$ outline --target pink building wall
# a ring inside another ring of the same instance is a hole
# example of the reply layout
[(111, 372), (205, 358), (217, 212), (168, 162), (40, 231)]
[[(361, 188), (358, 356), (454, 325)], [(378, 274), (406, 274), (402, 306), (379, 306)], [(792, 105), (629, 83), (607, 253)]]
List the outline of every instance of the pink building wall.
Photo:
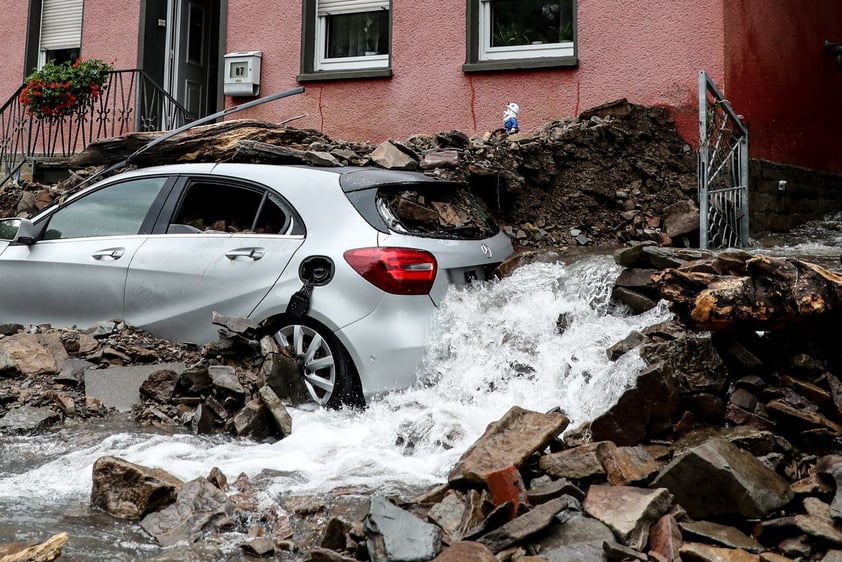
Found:
[[(520, 125), (523, 132), (535, 131), (548, 121), (572, 117), (586, 109), (624, 97), (634, 103), (668, 107), (683, 136), (695, 146), (698, 138), (697, 71), (705, 70), (745, 119), (751, 133), (751, 156), (823, 170), (842, 172), (842, 156), (838, 151), (842, 135), (842, 72), (824, 52), (824, 40), (842, 41), (842, 14), (837, 0), (771, 3), (766, 0), (704, 0), (678, 3), (671, 0), (578, 0), (578, 68), (464, 73), (466, 1), (453, 0), (447, 9), (431, 9), (429, 3), (393, 0), (392, 78), (304, 82), (305, 93), (236, 114), (240, 117), (278, 122), (303, 114), (291, 125), (319, 130), (337, 139), (374, 142), (457, 129), (472, 136), (501, 127), (504, 104), (513, 100), (521, 105)], [(265, 95), (297, 86), (300, 69), (302, 2), (289, 0), (222, 0), (225, 41), (220, 52), (259, 50), (263, 52), (261, 92)], [(85, 58), (102, 58), (120, 69), (136, 68), (141, 0), (118, 2), (85, 0), (82, 53)], [(18, 88), (24, 75), (28, 2), (5, 2), (0, 27), (4, 42), (4, 55), (0, 60), (0, 103)], [(224, 98), (227, 106), (245, 99)]]
[(26, 72), (32, 69), (26, 69), (24, 60), (27, 34), (27, 27), (28, 7), (27, 2), (5, 2), (2, 7), (3, 15), (0, 19), (0, 37), (2, 37), (3, 53), (0, 59), (0, 106), (20, 87)]
[[(316, 129), (338, 139), (379, 142), (387, 138), (403, 139), (417, 133), (432, 133), (457, 129), (471, 135), (500, 128), (505, 104), (514, 100), (521, 106), (520, 131), (535, 131), (548, 121), (575, 116), (585, 109), (624, 97), (634, 103), (672, 107), (684, 133), (697, 136), (697, 72), (704, 67), (716, 80), (724, 77), (722, 0), (709, 0), (680, 4), (665, 0), (610, 0), (598, 3), (579, 0), (579, 68), (471, 73), (462, 72), (466, 49), (464, 1), (452, 2), (449, 10), (431, 10), (427, 3), (398, 1), (393, 4), (392, 78), (304, 83), (305, 94), (250, 110), (250, 117), (277, 122), (303, 113), (307, 116), (294, 122), (296, 127)], [(262, 50), (262, 91), (268, 93), (296, 86), (300, 66), (301, 6), (298, 2), (281, 16), (273, 1), (230, 0), (228, 4), (227, 51)], [(253, 18), (256, 12), (266, 17)], [(237, 102), (227, 97), (226, 104)]]
[(110, 2), (86, 0), (84, 4), (82, 46), (80, 50), (82, 58), (94, 58), (103, 60), (119, 70), (137, 68), (138, 38), (140, 22), (140, 0), (122, 0), (118, 2)]

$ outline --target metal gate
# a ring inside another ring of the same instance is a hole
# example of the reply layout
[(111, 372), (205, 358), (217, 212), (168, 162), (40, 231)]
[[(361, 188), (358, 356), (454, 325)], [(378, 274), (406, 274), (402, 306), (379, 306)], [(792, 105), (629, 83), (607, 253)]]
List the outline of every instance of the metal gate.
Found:
[(700, 134), (698, 176), (700, 223), (700, 249), (710, 249), (750, 246), (748, 181), (749, 169), (748, 130), (710, 79), (705, 71), (699, 71), (699, 116)]

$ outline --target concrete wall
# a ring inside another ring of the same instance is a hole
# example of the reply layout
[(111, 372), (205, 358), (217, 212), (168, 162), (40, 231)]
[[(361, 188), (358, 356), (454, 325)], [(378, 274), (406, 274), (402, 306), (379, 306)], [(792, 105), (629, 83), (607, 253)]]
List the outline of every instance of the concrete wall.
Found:
[[(753, 158), (750, 162), (750, 194), (749, 198), (750, 230), (752, 235), (763, 232), (784, 232), (812, 220), (824, 219), (828, 214), (842, 212), (842, 175), (818, 172), (812, 170)], [(778, 183), (782, 180), (787, 183), (781, 191)]]

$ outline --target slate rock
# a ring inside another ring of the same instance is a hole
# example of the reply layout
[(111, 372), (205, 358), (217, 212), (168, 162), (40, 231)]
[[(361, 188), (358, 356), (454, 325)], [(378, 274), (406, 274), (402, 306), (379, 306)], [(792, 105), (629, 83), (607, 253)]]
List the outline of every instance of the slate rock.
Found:
[(499, 420), (490, 424), (483, 435), (464, 453), (449, 474), (448, 481), (453, 485), (468, 483), (484, 483), (486, 475), (490, 472), (504, 468), (509, 465), (522, 466), (531, 455), (546, 448), (569, 424), (568, 417), (558, 411), (544, 414), (514, 406)]
[(540, 505), (479, 538), (478, 541), (488, 547), (492, 552), (497, 553), (545, 529), (553, 522), (556, 515), (567, 507), (568, 501), (564, 498), (558, 498)]
[(584, 500), (585, 494), (583, 491), (566, 479), (561, 478), (542, 485), (533, 487), (527, 490), (527, 498), (530, 504), (537, 505), (565, 495), (569, 495), (580, 501)]
[(612, 531), (603, 523), (596, 519), (579, 514), (575, 514), (560, 524), (551, 526), (541, 537), (541, 557), (550, 562), (606, 562), (607, 558), (603, 548), (603, 543), (615, 540)]
[(714, 543), (724, 547), (741, 549), (754, 553), (759, 553), (766, 549), (761, 544), (738, 529), (734, 527), (710, 521), (684, 521), (679, 523), (679, 526), (688, 538), (704, 539), (705, 541)]
[(178, 493), (176, 501), (164, 509), (150, 513), (141, 520), (140, 525), (148, 533), (163, 547), (168, 547), (181, 542), (192, 543), (197, 541), (205, 531), (213, 530), (217, 521), (223, 520), (233, 513), (233, 506), (226, 494), (203, 477), (185, 483)]
[(259, 389), (258, 393), (262, 401), (268, 410), (280, 433), (281, 438), (289, 436), (292, 432), (292, 417), (270, 386), (266, 385)]
[(412, 151), (401, 145), (391, 140), (386, 140), (375, 148), (370, 155), (371, 160), (379, 166), (388, 169), (411, 170), (416, 170), (419, 166), (417, 158)]
[(650, 554), (658, 554), (663, 560), (671, 561), (679, 559), (679, 550), (683, 543), (683, 539), (680, 527), (675, 517), (671, 512), (659, 518), (650, 528), (649, 537), (649, 548)]
[(382, 496), (376, 495), (370, 499), (369, 512), (365, 519), (365, 532), (368, 549), (372, 562), (422, 562), (435, 558), (441, 549), (441, 529), (416, 517), (410, 513), (398, 507)]
[(650, 527), (669, 510), (672, 504), (672, 496), (666, 488), (649, 489), (626, 486), (595, 485), (590, 487), (583, 505), (586, 513), (607, 525), (613, 532), (619, 542), (637, 550), (642, 550), (647, 543)]
[(611, 441), (620, 446), (636, 446), (648, 436), (661, 434), (672, 429), (672, 417), (678, 409), (679, 397), (679, 389), (671, 367), (664, 361), (651, 366), (638, 375), (635, 386), (624, 393), (613, 407), (592, 421), (590, 427), (594, 441)]
[(759, 556), (740, 549), (734, 549), (719, 547), (698, 543), (685, 543), (680, 550), (680, 560), (692, 560), (696, 562), (759, 562)]
[(728, 515), (739, 515), (752, 518), (763, 517), (785, 505), (792, 499), (793, 493), (788, 483), (751, 454), (720, 438), (712, 438), (701, 445), (688, 450), (669, 463), (652, 482), (651, 486), (668, 488), (675, 497), (675, 502), (681, 505), (692, 518), (705, 519)]
[(307, 558), (305, 558), (305, 562), (358, 562), (356, 558), (344, 555), (338, 552), (328, 549), (320, 547), (315, 547), (308, 552)]
[(540, 470), (551, 477), (575, 480), (585, 480), (604, 475), (605, 469), (601, 462), (597, 451), (602, 444), (602, 442), (581, 445), (560, 451), (539, 456), (538, 465)]
[(825, 455), (819, 459), (816, 465), (816, 474), (825, 481), (831, 480), (835, 486), (835, 491), (833, 499), (831, 503), (831, 517), (836, 521), (842, 520), (842, 456), (836, 455)]
[(47, 407), (37, 407), (26, 405), (8, 411), (0, 420), (0, 432), (17, 433), (31, 433), (39, 431), (61, 422), (61, 417), (58, 413)]
[(449, 491), (442, 500), (431, 507), (427, 515), (428, 519), (437, 525), (452, 539), (457, 540), (461, 538), (459, 531), (460, 527), (466, 507), (465, 503), (455, 491)]
[(237, 395), (245, 395), (246, 391), (238, 379), (236, 369), (229, 365), (213, 365), (208, 367), (208, 373), (214, 386)]
[(174, 395), (179, 376), (176, 371), (169, 369), (162, 369), (153, 372), (149, 376), (141, 385), (139, 389), (139, 394), (142, 400), (152, 400), (160, 404), (168, 404)]
[[(69, 358), (62, 363), (60, 369), (59, 374), (54, 378), (54, 382), (62, 384), (75, 385), (83, 382), (84, 374), (87, 369), (94, 368), (94, 364), (86, 360), (73, 357), (75, 358)], [(0, 371), (3, 371), (2, 362), (2, 357), (0, 357)]]
[(55, 357), (36, 335), (24, 333), (18, 333), (0, 339), (0, 354), (11, 356), (15, 361), (17, 370), (25, 376), (32, 376), (50, 373), (56, 373), (58, 369)]
[(452, 544), (441, 552), (432, 562), (497, 562), (497, 559), (491, 551), (484, 545), (480, 543), (472, 541), (460, 541)]

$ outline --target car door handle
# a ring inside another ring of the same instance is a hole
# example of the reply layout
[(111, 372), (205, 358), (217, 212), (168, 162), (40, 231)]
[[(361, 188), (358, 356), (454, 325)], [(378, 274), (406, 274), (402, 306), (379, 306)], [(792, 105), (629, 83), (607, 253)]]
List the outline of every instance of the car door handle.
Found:
[(265, 251), (263, 248), (255, 247), (240, 248), (228, 251), (224, 255), (231, 260), (241, 257), (249, 258), (255, 261), (259, 260), (265, 255)]
[(123, 256), (125, 252), (125, 248), (108, 248), (93, 253), (92, 257), (97, 260), (101, 260), (104, 258), (115, 260), (119, 259)]

